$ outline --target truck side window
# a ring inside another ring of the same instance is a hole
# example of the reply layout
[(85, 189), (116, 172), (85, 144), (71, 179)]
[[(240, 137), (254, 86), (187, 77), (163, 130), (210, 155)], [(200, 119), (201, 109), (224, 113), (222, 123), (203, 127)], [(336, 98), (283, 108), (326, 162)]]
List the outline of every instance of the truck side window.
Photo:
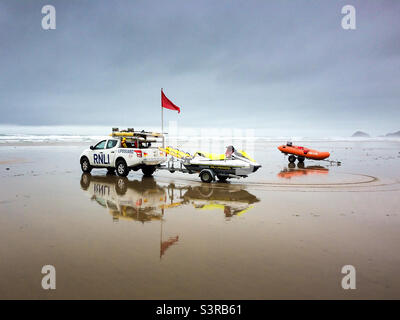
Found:
[(106, 140), (104, 140), (100, 142), (93, 148), (96, 150), (100, 149), (104, 149), (106, 142)]
[(106, 149), (110, 149), (115, 147), (117, 143), (117, 140), (108, 140)]

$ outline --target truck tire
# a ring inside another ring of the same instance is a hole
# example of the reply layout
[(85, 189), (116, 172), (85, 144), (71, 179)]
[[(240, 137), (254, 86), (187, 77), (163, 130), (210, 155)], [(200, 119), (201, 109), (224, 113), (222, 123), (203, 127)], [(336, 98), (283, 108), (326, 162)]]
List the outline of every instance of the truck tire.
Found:
[(83, 190), (87, 190), (89, 188), (91, 179), (91, 174), (87, 173), (82, 173), (80, 183), (81, 187)]
[(87, 157), (82, 157), (81, 160), (81, 168), (84, 173), (90, 173), (92, 170), (92, 166), (91, 166), (89, 161)]
[(209, 171), (211, 170), (204, 170), (200, 172), (200, 178), (202, 182), (209, 183), (213, 181), (214, 179), (214, 178), (211, 172)]
[(142, 171), (143, 175), (148, 176), (153, 176), (151, 175), (155, 172), (156, 168), (155, 166), (144, 166), (142, 169)]
[(121, 196), (125, 194), (128, 188), (128, 179), (125, 177), (118, 177), (115, 185), (116, 189), (115, 189), (117, 194)]
[(125, 160), (121, 159), (117, 161), (116, 165), (116, 169), (118, 176), (126, 177), (129, 173), (129, 168), (128, 168), (126, 163)]

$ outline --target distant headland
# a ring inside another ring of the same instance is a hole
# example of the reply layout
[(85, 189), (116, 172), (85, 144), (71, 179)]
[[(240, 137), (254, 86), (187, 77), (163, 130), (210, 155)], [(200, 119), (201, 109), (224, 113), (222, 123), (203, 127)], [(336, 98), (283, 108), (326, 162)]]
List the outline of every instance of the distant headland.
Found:
[(370, 135), (369, 134), (362, 131), (357, 131), (351, 136), (354, 137), (370, 137)]

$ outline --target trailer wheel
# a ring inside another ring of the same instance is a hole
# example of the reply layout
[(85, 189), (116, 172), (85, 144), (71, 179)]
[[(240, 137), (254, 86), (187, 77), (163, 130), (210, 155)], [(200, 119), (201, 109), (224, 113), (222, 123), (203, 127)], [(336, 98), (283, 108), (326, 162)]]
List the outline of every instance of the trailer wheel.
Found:
[(142, 173), (146, 176), (150, 176), (155, 172), (156, 168), (155, 166), (144, 166), (142, 169)]
[(204, 199), (209, 200), (213, 193), (213, 189), (212, 185), (208, 184), (203, 184), (203, 185), (199, 187), (198, 192), (202, 199)]
[(92, 166), (91, 166), (89, 161), (87, 157), (83, 157), (81, 160), (81, 168), (84, 173), (90, 173), (92, 169)]
[(301, 157), (300, 155), (297, 159), (299, 163), (300, 163), (304, 162), (305, 158), (306, 157)]
[(202, 182), (208, 183), (212, 182), (214, 178), (210, 170), (204, 170), (200, 172), (200, 178)]
[(294, 155), (290, 155), (288, 158), (288, 160), (290, 163), (294, 163), (296, 161), (296, 157)]
[(126, 177), (129, 173), (129, 169), (125, 161), (121, 159), (122, 160), (118, 160), (116, 164), (116, 168), (118, 176)]

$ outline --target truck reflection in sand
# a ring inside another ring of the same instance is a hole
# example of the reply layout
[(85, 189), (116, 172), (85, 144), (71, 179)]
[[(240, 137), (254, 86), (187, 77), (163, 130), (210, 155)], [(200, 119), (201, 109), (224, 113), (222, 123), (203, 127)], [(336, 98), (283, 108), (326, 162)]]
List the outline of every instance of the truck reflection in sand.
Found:
[(244, 186), (224, 184), (222, 187), (217, 185), (203, 183), (197, 186), (176, 186), (173, 184), (162, 186), (157, 183), (153, 177), (144, 177), (140, 180), (130, 180), (125, 177), (109, 176), (93, 176), (85, 172), (81, 177), (80, 184), (82, 189), (88, 192), (92, 200), (108, 210), (115, 222), (123, 219), (145, 223), (155, 221), (160, 221), (161, 232), (160, 233), (160, 260), (168, 248), (179, 242), (179, 235), (170, 237), (166, 240), (163, 240), (163, 228), (164, 214), (166, 210), (187, 205), (192, 205), (195, 209), (202, 210), (222, 210), (227, 220), (234, 216), (239, 216), (250, 210), (259, 199), (247, 191), (242, 188)]
[(291, 179), (291, 178), (303, 176), (308, 175), (326, 175), (329, 173), (329, 169), (322, 166), (317, 165), (313, 166), (309, 166), (305, 167), (303, 163), (298, 163), (297, 168), (296, 170), (296, 165), (293, 163), (289, 163), (288, 168), (285, 168), (277, 174), (279, 178)]
[(165, 211), (172, 208), (181, 206), (192, 205), (195, 209), (204, 210), (221, 210), (227, 219), (235, 216), (239, 216), (252, 209), (254, 203), (259, 202), (258, 198), (247, 191), (240, 185), (217, 185), (203, 184), (196, 186), (177, 186), (173, 184), (169, 184), (164, 186), (159, 185), (152, 177), (144, 177), (140, 180), (130, 180), (125, 177), (109, 176), (94, 176), (85, 173), (82, 174), (80, 183), (82, 189), (88, 192), (93, 200), (103, 207), (108, 209), (114, 220), (125, 219), (137, 221), (144, 223), (162, 219)]

